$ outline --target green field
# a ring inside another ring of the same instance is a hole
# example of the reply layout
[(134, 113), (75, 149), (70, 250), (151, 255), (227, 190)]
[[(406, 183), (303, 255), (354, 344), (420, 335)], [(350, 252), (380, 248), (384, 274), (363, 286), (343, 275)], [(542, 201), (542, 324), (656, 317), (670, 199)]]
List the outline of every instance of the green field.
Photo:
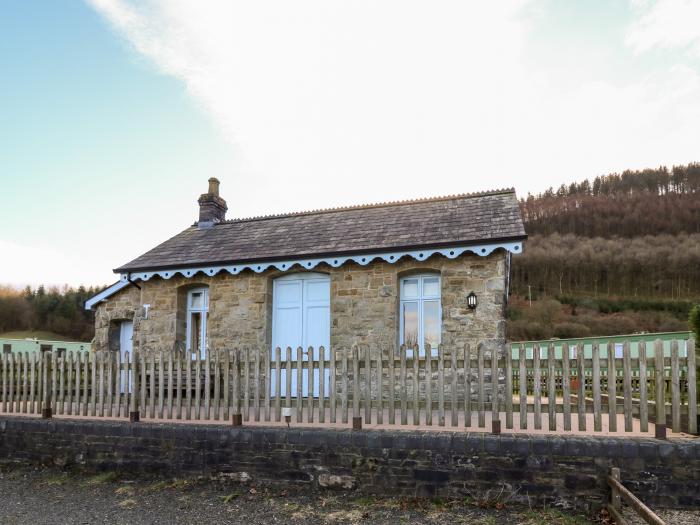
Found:
[(13, 331), (9, 332), (0, 333), (0, 339), (24, 339), (29, 338), (50, 341), (71, 341), (72, 339), (68, 337), (48, 331)]

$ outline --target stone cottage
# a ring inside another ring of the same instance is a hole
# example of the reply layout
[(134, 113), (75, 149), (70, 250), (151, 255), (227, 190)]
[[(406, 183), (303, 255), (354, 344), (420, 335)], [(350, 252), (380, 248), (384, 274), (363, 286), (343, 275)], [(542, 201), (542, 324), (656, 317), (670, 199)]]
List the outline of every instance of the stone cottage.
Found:
[(226, 219), (227, 204), (219, 194), (219, 180), (211, 178), (207, 192), (199, 197), (199, 219), (194, 225), (116, 270), (121, 279), (86, 302), (86, 308), (95, 309), (95, 350), (175, 350), (192, 354), (246, 346), (265, 351), (277, 347), (348, 347), (355, 344), (369, 344), (398, 352), (399, 345), (459, 345), (503, 341), (511, 255), (520, 253), (526, 237), (514, 189), (242, 219)]

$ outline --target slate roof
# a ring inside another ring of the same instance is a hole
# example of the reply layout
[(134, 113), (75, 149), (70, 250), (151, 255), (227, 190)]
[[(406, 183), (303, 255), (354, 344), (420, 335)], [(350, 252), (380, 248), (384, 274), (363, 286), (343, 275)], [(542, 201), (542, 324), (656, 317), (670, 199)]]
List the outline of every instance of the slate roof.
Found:
[(489, 192), (304, 212), (255, 218), (230, 220), (219, 223), (208, 229), (199, 229), (194, 225), (130, 262), (114, 270), (119, 273), (203, 265), (219, 265), (258, 261), (397, 250), (477, 244), (489, 241), (523, 240), (526, 236), (516, 196), (513, 189)]

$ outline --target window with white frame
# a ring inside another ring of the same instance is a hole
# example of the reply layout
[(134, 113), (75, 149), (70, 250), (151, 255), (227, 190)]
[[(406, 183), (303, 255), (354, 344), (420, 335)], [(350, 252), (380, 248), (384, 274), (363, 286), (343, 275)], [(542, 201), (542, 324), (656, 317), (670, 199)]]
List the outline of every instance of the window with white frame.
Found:
[(202, 358), (206, 356), (207, 343), (206, 336), (207, 332), (208, 310), (208, 289), (205, 287), (200, 287), (188, 291), (187, 296), (186, 338), (186, 350), (191, 354), (199, 353)]
[(441, 338), (441, 307), (440, 276), (436, 274), (421, 274), (403, 278), (400, 282), (400, 343), (408, 347), (419, 346), (420, 353), (424, 353), (426, 344), (430, 345), (432, 353), (436, 353)]

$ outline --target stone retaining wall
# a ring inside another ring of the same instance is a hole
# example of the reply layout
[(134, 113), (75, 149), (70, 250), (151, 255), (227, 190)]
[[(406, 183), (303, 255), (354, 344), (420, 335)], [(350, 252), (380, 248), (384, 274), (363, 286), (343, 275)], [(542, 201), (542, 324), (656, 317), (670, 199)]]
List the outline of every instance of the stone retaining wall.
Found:
[(623, 483), (650, 506), (700, 508), (700, 440), (657, 440), (645, 438), (616, 438), (537, 435), (493, 435), (481, 433), (378, 431), (211, 426), (33, 419), (8, 417), (0, 419), (0, 463), (44, 464), (95, 470), (113, 470), (163, 474), (169, 476), (219, 475), (243, 482), (265, 484), (303, 484), (311, 490), (341, 490), (368, 494), (429, 497), (496, 497), (523, 502), (543, 503), (594, 510), (604, 502), (608, 492), (605, 478), (612, 466), (621, 467)]

